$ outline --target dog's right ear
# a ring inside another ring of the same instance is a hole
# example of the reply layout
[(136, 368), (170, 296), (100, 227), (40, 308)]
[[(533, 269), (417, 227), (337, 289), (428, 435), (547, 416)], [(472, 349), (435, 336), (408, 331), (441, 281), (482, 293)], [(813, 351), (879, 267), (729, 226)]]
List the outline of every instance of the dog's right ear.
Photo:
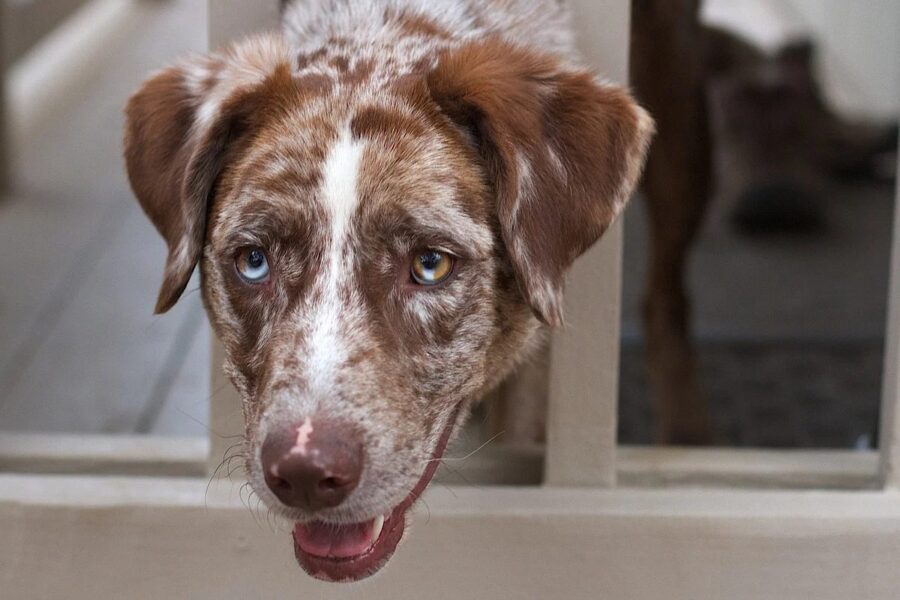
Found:
[(182, 294), (201, 255), (205, 237), (207, 205), (215, 183), (226, 163), (229, 147), (235, 139), (249, 132), (262, 112), (260, 106), (269, 80), (280, 73), (290, 82), (291, 55), (288, 46), (278, 35), (267, 35), (246, 40), (221, 53), (190, 58), (149, 78), (127, 103), (124, 148), (127, 171), (132, 188), (143, 209), (165, 240), (168, 248), (168, 257), (155, 311), (160, 314), (170, 309)]

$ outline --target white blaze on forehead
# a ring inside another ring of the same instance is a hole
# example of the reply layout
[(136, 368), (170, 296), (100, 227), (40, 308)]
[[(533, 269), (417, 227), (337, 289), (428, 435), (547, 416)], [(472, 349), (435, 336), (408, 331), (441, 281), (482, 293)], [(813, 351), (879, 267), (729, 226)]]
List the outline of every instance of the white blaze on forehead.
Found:
[(355, 212), (358, 203), (357, 192), (357, 182), (361, 158), (364, 147), (360, 141), (353, 139), (349, 127), (345, 127), (340, 136), (330, 149), (324, 165), (323, 174), (322, 200), (331, 215), (332, 251), (337, 249), (344, 240), (350, 220)]
[(342, 299), (341, 288), (350, 284), (353, 263), (352, 248), (350, 243), (351, 221), (358, 207), (357, 183), (364, 144), (352, 138), (349, 127), (345, 127), (328, 152), (323, 169), (323, 182), (320, 195), (322, 204), (328, 213), (330, 236), (326, 262), (319, 279), (321, 291), (311, 317), (313, 326), (309, 341), (309, 377), (313, 393), (328, 393), (334, 381), (335, 371), (344, 361), (347, 355), (346, 341), (342, 337), (342, 320), (346, 320), (352, 313), (352, 308)]

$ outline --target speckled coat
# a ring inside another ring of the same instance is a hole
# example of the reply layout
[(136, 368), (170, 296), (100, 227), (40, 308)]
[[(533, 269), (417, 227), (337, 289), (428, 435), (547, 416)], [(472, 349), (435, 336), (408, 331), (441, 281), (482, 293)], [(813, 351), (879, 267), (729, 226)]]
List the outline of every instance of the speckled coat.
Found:
[[(157, 309), (164, 312), (176, 302), (196, 264), (201, 266), (205, 305), (227, 353), (226, 369), (244, 399), (247, 474), (256, 493), (280, 516), (295, 521), (362, 522), (412, 501), (430, 477), (444, 447), (474, 403), (537, 344), (544, 326), (560, 324), (564, 275), (573, 260), (595, 242), (622, 209), (637, 181), (653, 123), (623, 90), (578, 67), (563, 6), (551, 0), (440, 1), (436, 0), (299, 0), (286, 5), (283, 32), (254, 37), (212, 55), (191, 57), (149, 79), (128, 103), (125, 151), (129, 174), (136, 196), (167, 242), (170, 250)], [(336, 418), (352, 423), (364, 440), (366, 466), (359, 484), (344, 503), (313, 514), (281, 505), (265, 484), (259, 460), (262, 443), (274, 430)], [(454, 264), (449, 277), (426, 287), (410, 278), (410, 264), (425, 251), (439, 252)], [(249, 247), (265, 253), (270, 271), (265, 280), (249, 283), (235, 266)]]

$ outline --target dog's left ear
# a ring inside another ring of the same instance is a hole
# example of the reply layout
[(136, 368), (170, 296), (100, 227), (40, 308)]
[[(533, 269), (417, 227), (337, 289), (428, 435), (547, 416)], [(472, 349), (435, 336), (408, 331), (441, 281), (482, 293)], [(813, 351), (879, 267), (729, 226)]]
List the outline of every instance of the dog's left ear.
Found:
[(490, 180), (497, 195), (499, 220), (503, 237), (523, 295), (541, 320), (554, 326), (562, 322), (562, 296), (565, 272), (606, 230), (626, 204), (638, 180), (654, 127), (651, 117), (620, 87), (600, 83), (591, 72), (562, 66), (558, 60), (496, 40), (474, 42), (444, 55), (428, 76), (429, 93), (449, 118), (474, 134)]

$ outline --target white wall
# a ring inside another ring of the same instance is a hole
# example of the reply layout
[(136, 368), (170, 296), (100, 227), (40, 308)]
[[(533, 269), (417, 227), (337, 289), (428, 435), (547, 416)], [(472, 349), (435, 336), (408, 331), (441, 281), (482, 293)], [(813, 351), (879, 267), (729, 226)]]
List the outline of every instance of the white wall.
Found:
[(865, 116), (897, 117), (900, 113), (900, 0), (705, 0), (704, 16), (707, 21), (733, 27), (770, 50), (788, 38), (803, 35), (812, 35), (818, 39), (820, 46), (820, 70), (828, 95), (837, 106), (854, 114)]

